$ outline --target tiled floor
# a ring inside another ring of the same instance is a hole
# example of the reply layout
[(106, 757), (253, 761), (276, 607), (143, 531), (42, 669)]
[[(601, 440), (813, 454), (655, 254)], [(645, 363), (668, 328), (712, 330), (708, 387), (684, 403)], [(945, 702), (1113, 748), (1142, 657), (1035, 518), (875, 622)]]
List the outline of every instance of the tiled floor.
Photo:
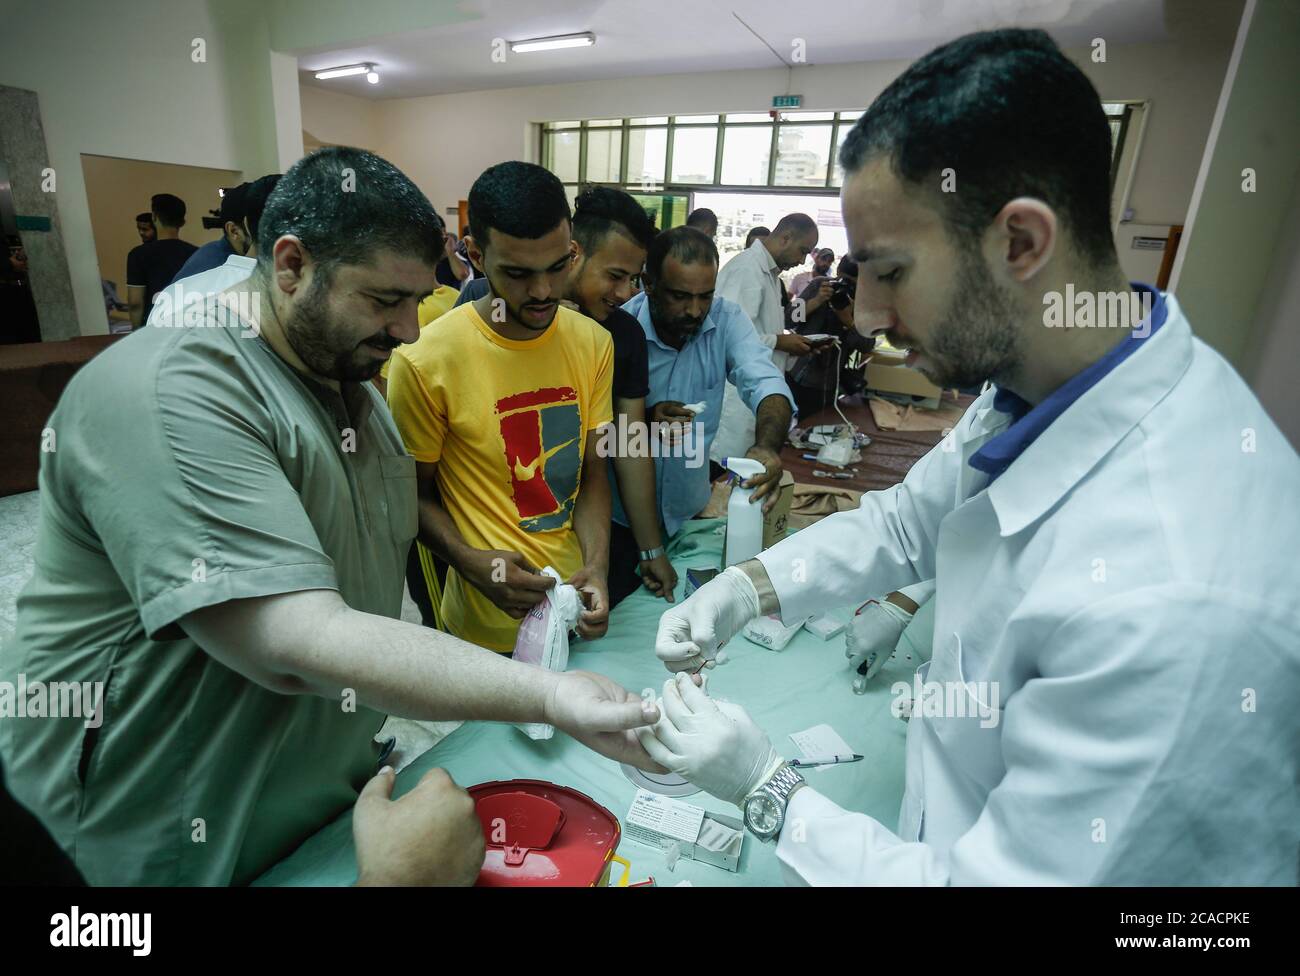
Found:
[[(39, 511), (39, 497), (37, 491), (0, 498), (0, 656), (4, 651), (14, 631), (16, 599), (31, 574)], [(390, 717), (377, 738), (397, 737), (397, 744), (390, 760), (399, 770), (458, 727), (459, 722), (425, 722)], [(420, 621), (418, 610), (408, 593), (404, 592), (402, 619), (416, 623)]]

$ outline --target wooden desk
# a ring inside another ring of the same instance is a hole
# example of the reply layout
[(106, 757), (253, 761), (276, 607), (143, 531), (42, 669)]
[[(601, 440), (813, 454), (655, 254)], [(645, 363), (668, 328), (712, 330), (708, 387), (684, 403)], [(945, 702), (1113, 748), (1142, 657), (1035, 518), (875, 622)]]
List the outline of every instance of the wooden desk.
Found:
[[(830, 466), (803, 459), (803, 453), (816, 453), (816, 449), (800, 450), (787, 442), (781, 453), (782, 463), (798, 483), (849, 488), (861, 491), (880, 490), (901, 482), (912, 466), (941, 439), (941, 431), (882, 431), (876, 426), (870, 409), (861, 396), (843, 397), (840, 406), (846, 418), (871, 438), (871, 443), (861, 450), (862, 461), (847, 466), (845, 470), (856, 468), (859, 473), (848, 479), (834, 479), (814, 476), (814, 469), (829, 471), (838, 470)], [(822, 424), (842, 424), (843, 420), (832, 407), (807, 418), (800, 418), (799, 426), (805, 429)], [(955, 402), (964, 408), (974, 401), (973, 396), (959, 395)]]

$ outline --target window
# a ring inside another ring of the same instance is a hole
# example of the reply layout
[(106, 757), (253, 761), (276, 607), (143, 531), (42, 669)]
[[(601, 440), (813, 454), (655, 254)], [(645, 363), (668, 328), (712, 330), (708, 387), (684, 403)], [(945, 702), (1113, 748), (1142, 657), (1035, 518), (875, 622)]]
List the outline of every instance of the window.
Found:
[[(847, 252), (847, 240), (838, 199), (825, 194), (723, 191), (709, 189), (693, 195), (692, 206), (712, 209), (718, 217), (719, 227), (715, 240), (720, 252), (720, 261), (723, 266), (743, 249), (746, 236), (751, 228), (761, 225), (771, 228), (785, 215), (796, 212), (805, 213), (817, 222), (819, 230), (818, 247), (831, 247), (837, 259)], [(787, 278), (811, 266), (811, 257), (802, 268), (792, 269), (783, 276)]]
[[(561, 179), (571, 200), (586, 183), (622, 186), (639, 197), (662, 229), (683, 222), (676, 214), (690, 202), (701, 207), (704, 192), (767, 194), (782, 191), (824, 198), (833, 195), (844, 181), (838, 158), (843, 142), (864, 111), (784, 111), (775, 119), (767, 112), (643, 117), (548, 122), (541, 127), (541, 161)], [(1136, 102), (1103, 102), (1112, 135), (1112, 186), (1115, 180)], [(743, 205), (724, 202), (735, 210), (736, 225), (753, 226)], [(826, 207), (828, 221), (840, 212), (837, 203)]]
[(828, 194), (838, 188), (842, 178), (834, 157), (860, 111), (838, 112), (785, 112), (776, 120), (767, 112), (644, 117), (552, 122), (542, 125), (541, 160), (574, 193), (585, 183), (616, 185), (650, 195), (677, 187), (686, 192), (696, 188), (819, 189)]
[(1134, 108), (1133, 103), (1124, 102), (1102, 103), (1111, 132), (1112, 144), (1112, 160), (1111, 185), (1113, 190), (1118, 176), (1119, 164), (1130, 121)]

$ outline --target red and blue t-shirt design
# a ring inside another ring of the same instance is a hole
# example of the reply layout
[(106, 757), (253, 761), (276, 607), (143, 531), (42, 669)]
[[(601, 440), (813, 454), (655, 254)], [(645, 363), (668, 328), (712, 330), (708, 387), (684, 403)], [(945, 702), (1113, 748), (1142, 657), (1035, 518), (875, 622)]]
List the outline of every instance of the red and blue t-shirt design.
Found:
[(495, 405), (513, 497), (521, 527), (531, 533), (563, 528), (569, 524), (578, 493), (582, 442), (582, 420), (576, 392), (572, 387), (550, 387), (510, 395), (499, 399)]

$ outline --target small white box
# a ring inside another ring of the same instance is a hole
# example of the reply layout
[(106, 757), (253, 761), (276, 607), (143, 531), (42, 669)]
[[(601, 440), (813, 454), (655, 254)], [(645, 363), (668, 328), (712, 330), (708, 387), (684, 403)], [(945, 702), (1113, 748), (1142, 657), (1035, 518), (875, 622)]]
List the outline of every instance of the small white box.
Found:
[[(737, 872), (745, 832), (742, 821), (709, 811), (678, 799), (638, 789), (624, 823), (623, 833), (628, 838), (652, 848), (665, 850), (678, 843), (682, 856)], [(710, 847), (698, 843), (702, 836), (714, 838)]]
[(843, 632), (847, 626), (847, 622), (832, 612), (819, 614), (807, 620), (804, 626), (811, 633), (824, 641), (832, 638)]

